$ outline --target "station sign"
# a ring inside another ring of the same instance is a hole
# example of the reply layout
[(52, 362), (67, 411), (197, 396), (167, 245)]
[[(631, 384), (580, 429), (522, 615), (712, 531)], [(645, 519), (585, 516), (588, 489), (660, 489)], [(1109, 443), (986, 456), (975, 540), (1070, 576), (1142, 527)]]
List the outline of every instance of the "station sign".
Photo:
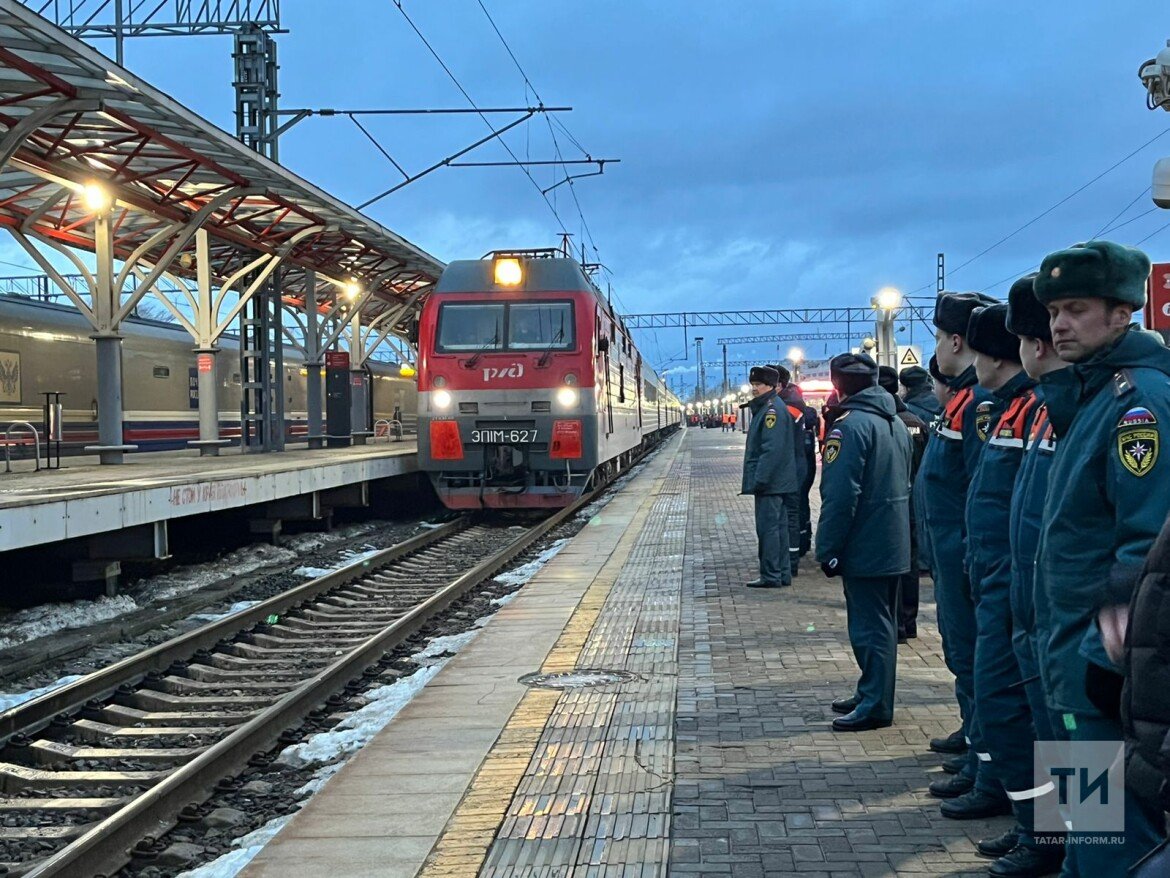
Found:
[(1162, 331), (1170, 331), (1170, 263), (1159, 263), (1153, 265), (1151, 275), (1149, 280), (1148, 299), (1145, 315), (1146, 328)]
[(350, 366), (350, 357), (348, 351), (330, 351), (325, 353), (325, 364), (327, 368), (333, 368), (348, 369)]

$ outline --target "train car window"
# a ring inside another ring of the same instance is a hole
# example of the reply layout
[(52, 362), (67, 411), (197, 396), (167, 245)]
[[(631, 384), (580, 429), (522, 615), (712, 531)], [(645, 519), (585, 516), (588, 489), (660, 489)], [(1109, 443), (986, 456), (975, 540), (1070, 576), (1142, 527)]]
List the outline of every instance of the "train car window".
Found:
[(469, 352), (499, 350), (503, 349), (505, 337), (505, 304), (477, 303), (471, 304), (443, 303), (439, 309), (436, 351), (442, 352)]
[(169, 366), (153, 366), (153, 377), (158, 378), (169, 378), (170, 374)]
[(619, 364), (619, 402), (625, 402), (626, 397), (625, 393), (624, 374), (624, 365)]
[(574, 348), (575, 340), (572, 302), (537, 302), (533, 303), (513, 303), (508, 306), (508, 340), (507, 345), (510, 350), (564, 350)]

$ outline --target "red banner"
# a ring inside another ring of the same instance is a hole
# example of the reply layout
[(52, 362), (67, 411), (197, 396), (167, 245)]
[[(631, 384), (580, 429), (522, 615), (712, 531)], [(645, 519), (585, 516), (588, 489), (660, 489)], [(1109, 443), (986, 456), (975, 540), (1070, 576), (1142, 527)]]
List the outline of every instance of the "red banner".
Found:
[(349, 352), (343, 351), (330, 351), (325, 353), (325, 365), (329, 368), (349, 368), (350, 362)]
[(197, 354), (197, 367), (199, 372), (204, 373), (208, 373), (213, 371), (214, 362), (212, 354)]
[(1170, 263), (1161, 263), (1152, 265), (1152, 271), (1149, 283), (1149, 293), (1146, 314), (1146, 320), (1147, 328), (1165, 331), (1170, 330)]

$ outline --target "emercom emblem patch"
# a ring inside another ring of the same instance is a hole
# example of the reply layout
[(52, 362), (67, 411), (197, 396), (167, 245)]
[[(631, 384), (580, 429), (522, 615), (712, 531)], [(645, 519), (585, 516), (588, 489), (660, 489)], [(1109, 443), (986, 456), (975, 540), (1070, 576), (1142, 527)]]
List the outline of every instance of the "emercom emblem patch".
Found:
[(769, 429), (773, 428), (778, 420), (775, 411), (769, 410), (766, 414), (764, 420), (765, 427)]
[(826, 441), (823, 451), (823, 460), (826, 465), (833, 463), (839, 455), (841, 447), (840, 439), (833, 438)]
[(1119, 460), (1126, 470), (1138, 477), (1144, 476), (1153, 469), (1159, 455), (1159, 433), (1154, 427), (1122, 429), (1117, 435), (1117, 445)]
[(990, 431), (991, 425), (993, 403), (989, 402), (983, 402), (978, 405), (976, 411), (975, 424), (976, 432), (980, 441), (986, 442)]

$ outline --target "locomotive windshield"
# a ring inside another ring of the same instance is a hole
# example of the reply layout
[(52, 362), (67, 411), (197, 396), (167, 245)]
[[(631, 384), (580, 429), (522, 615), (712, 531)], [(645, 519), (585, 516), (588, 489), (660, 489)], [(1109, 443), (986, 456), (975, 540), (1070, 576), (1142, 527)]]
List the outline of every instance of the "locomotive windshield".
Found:
[(525, 351), (565, 350), (573, 348), (575, 341), (572, 302), (480, 303), (448, 303), (441, 304), (439, 312), (436, 349), (440, 352), (486, 352), (504, 350)]
[(500, 350), (504, 348), (505, 305), (481, 303), (473, 304), (462, 304), (446, 303), (441, 306), (439, 314), (437, 350), (448, 352), (484, 351)]
[(568, 302), (544, 302), (540, 303), (516, 303), (509, 305), (508, 324), (508, 347), (512, 350), (526, 350), (567, 349), (572, 348), (574, 342), (572, 304)]

